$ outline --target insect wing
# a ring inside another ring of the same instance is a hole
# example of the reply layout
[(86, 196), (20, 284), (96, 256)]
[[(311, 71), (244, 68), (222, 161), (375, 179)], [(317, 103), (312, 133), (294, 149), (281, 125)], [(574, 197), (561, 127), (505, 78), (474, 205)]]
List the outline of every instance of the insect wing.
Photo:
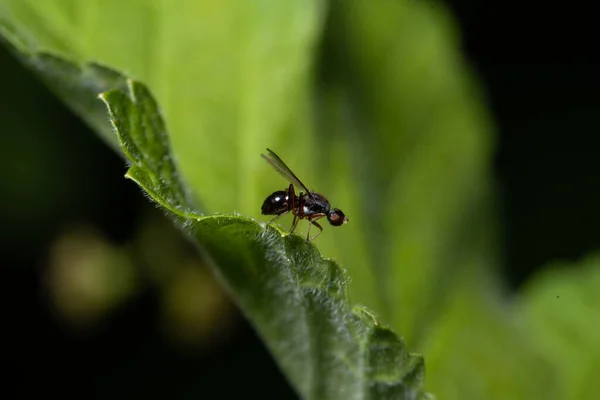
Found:
[(268, 161), (279, 173), (291, 183), (296, 185), (304, 189), (308, 195), (312, 197), (312, 193), (297, 177), (277, 155), (271, 150), (267, 148), (268, 153), (269, 151), (269, 156), (262, 154), (261, 155), (264, 159)]

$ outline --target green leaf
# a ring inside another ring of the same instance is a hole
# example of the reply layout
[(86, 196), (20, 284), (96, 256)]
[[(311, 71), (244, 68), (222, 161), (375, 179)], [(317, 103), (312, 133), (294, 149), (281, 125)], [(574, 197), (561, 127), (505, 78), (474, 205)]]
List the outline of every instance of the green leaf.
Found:
[(442, 317), (430, 326), (431, 332), (424, 346), (428, 359), (428, 377), (426, 389), (435, 393), (443, 393), (445, 399), (454, 400), (468, 399), (477, 400), (493, 400), (516, 399), (520, 400), (541, 399), (561, 399), (555, 368), (548, 360), (544, 353), (537, 348), (535, 343), (537, 339), (523, 322), (516, 318), (512, 310), (497, 292), (497, 289), (485, 284), (475, 288), (466, 278), (445, 309)]
[(578, 263), (554, 262), (528, 284), (518, 302), (518, 311), (523, 324), (528, 328), (536, 349), (545, 355), (549, 362), (555, 367), (559, 398), (564, 399), (578, 399), (587, 398), (600, 391), (600, 334), (600, 255), (594, 253)]
[(425, 364), (420, 356), (408, 353), (404, 343), (393, 332), (379, 324), (369, 311), (359, 307), (351, 309), (347, 296), (347, 274), (333, 261), (323, 259), (315, 246), (297, 235), (285, 236), (272, 226), (265, 227), (253, 220), (235, 215), (202, 215), (196, 212), (178, 177), (176, 166), (168, 145), (165, 126), (157, 103), (144, 85), (130, 80), (127, 92), (113, 90), (102, 94), (123, 151), (132, 164), (126, 176), (137, 182), (152, 199), (167, 209), (212, 261), (216, 274), (231, 293), (267, 344), (279, 364), (300, 394), (308, 399), (411, 399), (427, 397), (420, 389)]
[[(461, 57), (455, 23), (440, 2), (374, 1), (333, 2), (324, 44), (320, 86), (322, 137), (336, 144), (336, 151), (325, 148), (326, 153), (319, 160), (354, 179), (337, 181), (338, 175), (326, 174), (328, 181), (321, 185), (349, 204), (355, 216), (350, 222), (361, 228), (322, 238), (320, 243), (356, 277), (352, 288), (356, 301), (371, 305), (397, 330), (406, 333), (406, 342), (419, 346), (431, 331), (430, 326), (444, 311), (446, 302), (454, 296), (465, 268), (484, 269), (486, 264), (474, 265), (468, 261), (476, 254), (483, 259), (494, 257), (494, 243), (490, 197), (490, 165), (493, 142), (489, 113), (485, 109), (469, 68)], [(361, 268), (364, 263), (372, 266), (368, 272)]]

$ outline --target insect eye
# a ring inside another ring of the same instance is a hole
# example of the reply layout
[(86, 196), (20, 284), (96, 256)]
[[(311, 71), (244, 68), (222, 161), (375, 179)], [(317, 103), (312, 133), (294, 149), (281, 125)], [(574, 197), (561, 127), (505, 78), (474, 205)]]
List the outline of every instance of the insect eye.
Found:
[(348, 219), (341, 210), (337, 209), (332, 209), (327, 216), (329, 221), (331, 225), (335, 226), (339, 226), (343, 224), (348, 222)]

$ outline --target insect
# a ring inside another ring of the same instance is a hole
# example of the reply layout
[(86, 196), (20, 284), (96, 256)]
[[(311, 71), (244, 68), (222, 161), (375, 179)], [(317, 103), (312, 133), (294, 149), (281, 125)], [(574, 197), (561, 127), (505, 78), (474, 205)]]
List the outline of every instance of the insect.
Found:
[[(285, 190), (276, 191), (266, 198), (261, 208), (262, 215), (277, 215), (268, 223), (271, 223), (282, 216), (290, 212), (294, 215), (292, 226), (289, 234), (293, 233), (300, 219), (307, 219), (309, 222), (309, 227), (306, 239), (308, 241), (313, 240), (322, 232), (323, 228), (317, 221), (325, 216), (332, 226), (340, 226), (350, 221), (341, 210), (337, 208), (331, 208), (329, 201), (322, 194), (314, 192), (307, 188), (281, 159), (271, 150), (267, 148), (268, 155), (260, 154), (266, 160), (285, 178), (290, 182), (289, 187)], [(310, 230), (313, 225), (320, 230), (314, 237), (310, 238)], [(294, 185), (298, 187), (301, 191), (296, 196)]]

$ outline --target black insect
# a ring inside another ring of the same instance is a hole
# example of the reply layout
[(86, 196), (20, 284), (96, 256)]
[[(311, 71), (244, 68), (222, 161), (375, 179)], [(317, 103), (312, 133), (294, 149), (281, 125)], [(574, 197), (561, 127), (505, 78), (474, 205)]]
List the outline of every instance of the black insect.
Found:
[[(275, 153), (271, 150), (267, 149), (269, 155), (261, 154), (278, 172), (290, 182), (289, 187), (285, 190), (277, 191), (266, 198), (261, 208), (262, 215), (277, 215), (269, 223), (290, 212), (294, 215), (294, 217), (290, 234), (294, 231), (300, 219), (306, 219), (310, 222), (306, 240), (314, 240), (323, 230), (322, 226), (315, 221), (321, 218), (326, 217), (330, 224), (334, 226), (339, 226), (345, 223), (349, 220), (340, 209), (330, 207), (330, 203), (322, 194), (316, 193), (307, 188)], [(310, 229), (313, 225), (317, 227), (319, 231), (314, 237), (310, 238)], [(296, 195), (294, 185), (303, 190)]]

